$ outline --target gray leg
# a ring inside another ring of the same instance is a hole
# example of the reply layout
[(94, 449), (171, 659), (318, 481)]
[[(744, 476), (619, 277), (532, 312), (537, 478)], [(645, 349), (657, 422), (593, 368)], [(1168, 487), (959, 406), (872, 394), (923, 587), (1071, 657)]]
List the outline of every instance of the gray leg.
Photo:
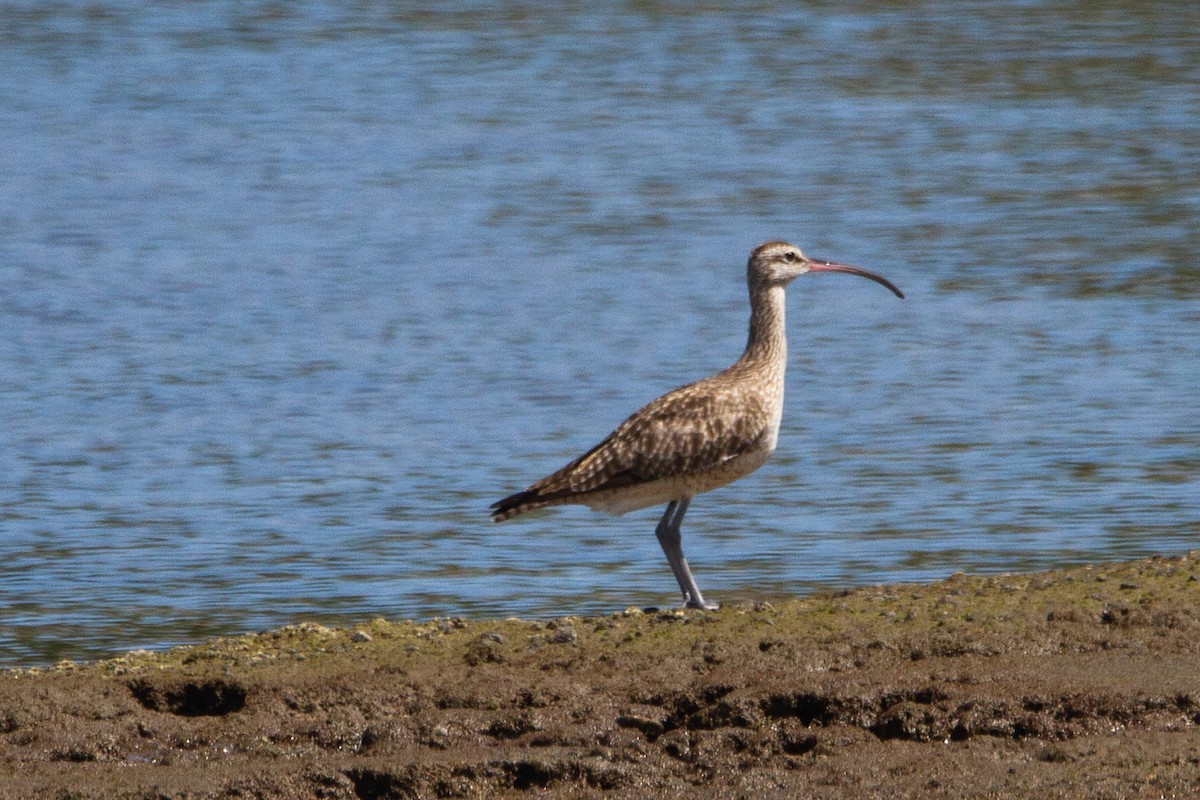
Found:
[(685, 497), (678, 501), (670, 501), (656, 529), (656, 535), (684, 596), (685, 607), (707, 610), (716, 610), (720, 604), (705, 602), (682, 552), (680, 526), (690, 503), (690, 497)]

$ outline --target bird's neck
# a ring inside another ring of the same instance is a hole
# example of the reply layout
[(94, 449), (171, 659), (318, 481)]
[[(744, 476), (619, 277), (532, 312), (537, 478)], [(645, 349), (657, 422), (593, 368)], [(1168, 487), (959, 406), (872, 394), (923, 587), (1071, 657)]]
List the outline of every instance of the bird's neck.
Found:
[(785, 289), (781, 286), (752, 286), (750, 292), (751, 314), (747, 346), (739, 362), (748, 366), (755, 365), (760, 367), (768, 365), (779, 371), (780, 377), (787, 358)]

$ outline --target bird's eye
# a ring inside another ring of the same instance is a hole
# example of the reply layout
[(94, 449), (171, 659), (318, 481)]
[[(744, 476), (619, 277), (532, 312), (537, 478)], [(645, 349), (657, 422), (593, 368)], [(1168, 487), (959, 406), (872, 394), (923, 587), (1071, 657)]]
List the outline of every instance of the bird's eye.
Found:
[(796, 253), (789, 251), (784, 253), (784, 259), (789, 262), (795, 262), (797, 259)]

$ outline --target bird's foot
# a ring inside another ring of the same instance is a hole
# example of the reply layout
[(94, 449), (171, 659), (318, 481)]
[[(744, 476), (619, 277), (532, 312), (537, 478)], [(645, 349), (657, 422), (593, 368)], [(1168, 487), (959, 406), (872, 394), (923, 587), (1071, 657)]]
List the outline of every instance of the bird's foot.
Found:
[(685, 608), (702, 610), (707, 611), (715, 611), (720, 608), (720, 604), (715, 602), (706, 601), (701, 597), (697, 600), (693, 600), (691, 596), (687, 595), (684, 606)]

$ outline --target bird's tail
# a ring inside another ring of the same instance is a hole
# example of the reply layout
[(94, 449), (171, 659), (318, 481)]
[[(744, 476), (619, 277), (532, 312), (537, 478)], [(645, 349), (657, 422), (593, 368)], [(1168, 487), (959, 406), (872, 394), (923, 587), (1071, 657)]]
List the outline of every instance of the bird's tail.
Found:
[(534, 489), (528, 489), (507, 497), (495, 503), (490, 506), (492, 522), (501, 522), (526, 511), (542, 507), (549, 504), (545, 501), (539, 501), (540, 492)]
[(570, 462), (555, 472), (535, 482), (524, 490), (509, 496), (491, 505), (491, 519), (496, 522), (501, 522), (524, 512), (564, 503), (579, 502), (579, 498), (590, 493), (597, 488), (603, 488), (598, 485), (581, 487), (573, 474), (577, 467), (593, 454), (596, 448), (583, 456)]

